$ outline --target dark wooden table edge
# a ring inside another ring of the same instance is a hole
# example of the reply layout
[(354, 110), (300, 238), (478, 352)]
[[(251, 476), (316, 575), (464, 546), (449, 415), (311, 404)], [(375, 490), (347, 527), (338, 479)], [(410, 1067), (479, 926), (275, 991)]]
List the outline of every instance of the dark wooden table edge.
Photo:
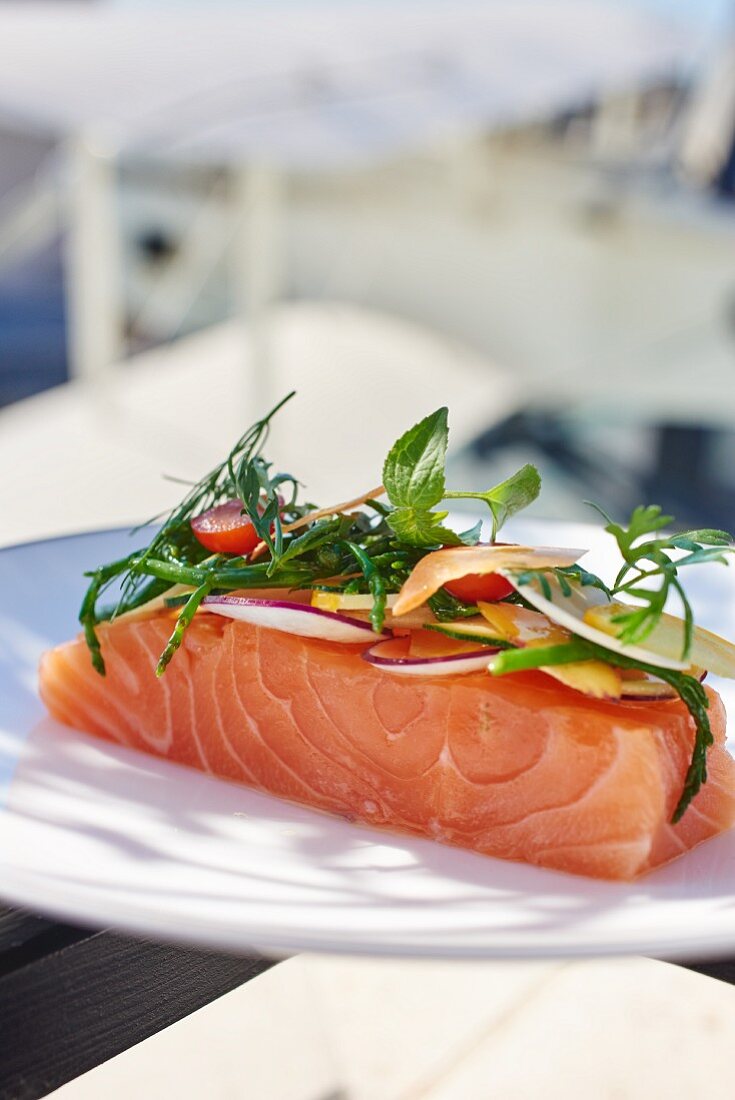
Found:
[(695, 960), (681, 959), (670, 960), (674, 965), (722, 982), (735, 985), (735, 958), (728, 958), (716, 959)]
[[(158, 943), (115, 932), (84, 928), (26, 912), (0, 908), (0, 1100), (36, 1100), (263, 973), (280, 960), (253, 954), (246, 956), (209, 949)], [(687, 960), (661, 960), (712, 978), (735, 985), (735, 959)]]
[(263, 973), (279, 961), (254, 954), (245, 956), (208, 949), (157, 943), (113, 932), (83, 928), (23, 912), (0, 909), (0, 1100), (36, 1100)]

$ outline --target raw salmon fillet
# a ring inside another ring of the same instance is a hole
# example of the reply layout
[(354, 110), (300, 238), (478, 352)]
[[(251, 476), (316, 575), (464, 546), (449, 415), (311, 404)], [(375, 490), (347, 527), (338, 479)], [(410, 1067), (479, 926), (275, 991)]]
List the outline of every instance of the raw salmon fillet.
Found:
[(490, 855), (599, 878), (629, 880), (668, 861), (731, 826), (735, 817), (735, 764), (724, 747), (725, 712), (717, 694), (709, 691), (711, 721), (717, 743), (709, 754), (709, 780), (676, 827), (668, 823), (680, 794), (694, 738), (694, 724), (680, 702), (608, 703), (592, 701), (535, 672), (495, 679), (483, 672), (454, 678), (396, 678), (361, 661), (360, 648), (304, 639), (207, 614), (198, 614), (163, 678), (157, 680), (153, 671), (173, 624), (169, 613), (103, 625), (99, 631), (108, 674), (103, 679), (93, 670), (83, 640), (69, 642), (44, 655), (41, 668), (41, 694), (52, 715), (70, 726), (300, 803), (374, 825), (415, 833)]

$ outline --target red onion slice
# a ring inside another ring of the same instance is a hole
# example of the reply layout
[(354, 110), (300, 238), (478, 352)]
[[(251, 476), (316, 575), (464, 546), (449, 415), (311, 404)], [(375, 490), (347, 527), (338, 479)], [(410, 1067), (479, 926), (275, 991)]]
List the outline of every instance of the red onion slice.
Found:
[(255, 599), (243, 596), (220, 595), (206, 597), (202, 602), (202, 608), (210, 612), (265, 628), (272, 629), (299, 636), (347, 644), (366, 644), (377, 638), (386, 639), (390, 636), (383, 632), (376, 635), (369, 623), (360, 621), (338, 613), (321, 610), (308, 605), (285, 600)]
[(422, 657), (408, 656), (409, 638), (392, 638), (378, 643), (360, 655), (364, 660), (374, 666), (392, 674), (406, 676), (454, 676), (487, 670), (491, 657), (497, 650), (487, 646), (474, 651), (442, 656)]

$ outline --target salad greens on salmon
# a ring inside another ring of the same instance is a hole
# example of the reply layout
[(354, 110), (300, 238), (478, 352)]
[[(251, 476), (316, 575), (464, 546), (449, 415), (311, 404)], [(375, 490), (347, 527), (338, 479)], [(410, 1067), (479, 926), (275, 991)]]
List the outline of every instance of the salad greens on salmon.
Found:
[[(214, 613), (297, 634), (367, 647), (362, 656), (377, 668), (399, 675), (441, 676), (487, 669), (494, 677), (535, 669), (592, 698), (647, 703), (679, 696), (694, 719), (696, 735), (684, 786), (672, 820), (677, 822), (707, 778), (707, 751), (713, 740), (707, 713), (709, 701), (701, 682), (707, 671), (735, 678), (735, 646), (696, 625), (681, 573), (689, 565), (729, 561), (734, 542), (727, 532), (710, 528), (670, 534), (673, 519), (656, 506), (637, 507), (625, 525), (601, 514), (621, 556), (617, 577), (605, 581), (578, 564), (585, 550), (521, 546), (496, 541), (504, 522), (537, 499), (542, 484), (537, 469), (529, 464), (486, 492), (468, 492), (447, 488), (448, 410), (442, 407), (405, 432), (390, 449), (382, 470), (382, 484), (346, 502), (322, 508), (304, 499), (296, 475), (276, 471), (263, 454), (272, 418), (294, 394), (290, 394), (241, 437), (224, 460), (188, 490), (180, 504), (165, 517), (148, 543), (122, 558), (93, 570), (79, 615), (95, 670), (104, 675), (105, 667), (96, 629), (99, 623), (170, 607), (173, 628), (156, 670), (162, 676), (198, 612)], [(460, 533), (447, 526), (445, 503), (458, 499), (476, 500), (488, 510), (489, 539), (482, 542), (483, 521)], [(680, 619), (666, 612), (672, 597), (680, 603)], [(116, 596), (107, 606), (100, 602), (114, 585)]]

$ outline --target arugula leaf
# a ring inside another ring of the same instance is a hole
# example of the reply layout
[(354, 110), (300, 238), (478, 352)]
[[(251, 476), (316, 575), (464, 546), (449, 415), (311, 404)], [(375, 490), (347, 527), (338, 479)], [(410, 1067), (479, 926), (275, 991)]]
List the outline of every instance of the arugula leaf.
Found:
[(453, 596), (445, 588), (441, 588), (429, 598), (428, 604), (438, 622), (455, 622), (460, 619), (473, 618), (479, 614), (479, 610), (476, 605), (466, 603)]
[(614, 620), (619, 626), (618, 636), (623, 643), (641, 643), (651, 633), (663, 614), (670, 594), (675, 593), (681, 602), (684, 618), (684, 639), (682, 658), (688, 658), (694, 634), (694, 620), (692, 608), (678, 575), (679, 569), (685, 566), (715, 562), (729, 564), (726, 554), (733, 552), (732, 538), (727, 532), (716, 529), (699, 529), (668, 536), (661, 532), (673, 522), (673, 517), (664, 514), (658, 505), (640, 506), (634, 509), (626, 526), (616, 523), (599, 507), (592, 505), (606, 520), (605, 530), (615, 537), (623, 562), (610, 593), (613, 597), (622, 593), (638, 599), (640, 604), (617, 614)]
[(560, 580), (562, 576), (571, 577), (577, 580), (582, 587), (594, 587), (598, 588), (611, 598), (610, 588), (597, 576), (576, 563), (567, 567), (558, 567), (555, 572)]
[[(691, 544), (696, 548), (684, 557), (680, 558), (676, 561), (676, 567), (679, 568), (694, 564), (701, 564), (709, 562), (716, 562), (729, 564), (728, 560), (723, 552), (724, 549), (729, 549), (723, 544), (717, 544), (716, 546), (704, 548), (695, 543)], [(672, 543), (678, 543), (678, 540), (672, 540)]]
[(445, 464), (448, 441), (448, 409), (444, 406), (425, 418), (402, 435), (392, 447), (385, 461), (383, 471), (383, 483), (391, 503), (397, 507), (408, 507), (416, 509), (428, 509), (440, 502), (445, 492)]
[(498, 532), (505, 521), (511, 516), (529, 505), (538, 497), (541, 486), (541, 479), (537, 469), (531, 464), (526, 464), (504, 481), (484, 492), (471, 492), (449, 491), (444, 494), (444, 499), (472, 498), (484, 501), (490, 508), (492, 515), (492, 542), (496, 539)]
[(703, 543), (709, 545), (721, 545), (726, 546), (732, 544), (732, 537), (728, 532), (717, 529), (709, 529), (705, 528), (688, 531), (674, 537), (671, 541), (673, 545), (679, 545), (682, 539), (694, 543)]
[(633, 545), (637, 539), (665, 528), (673, 522), (673, 516), (663, 514), (659, 505), (637, 506), (633, 511), (628, 522), (627, 528), (613, 522), (608, 523), (606, 530), (615, 537), (622, 556), (626, 561), (630, 561)]
[(578, 563), (570, 566), (541, 569), (528, 569), (515, 573), (514, 579), (517, 586), (523, 586), (534, 583), (538, 584), (544, 597), (551, 602), (554, 598), (549, 578), (551, 576), (556, 577), (561, 593), (565, 597), (572, 597), (573, 589), (570, 580), (574, 581), (582, 587), (595, 587), (604, 592), (608, 599), (612, 599), (610, 590), (606, 584), (596, 575), (582, 568)]
[(541, 590), (542, 594), (547, 600), (551, 601), (553, 597), (552, 589), (548, 577), (549, 570), (528, 569), (514, 573), (514, 584), (518, 587), (520, 587), (537, 582)]
[(433, 548), (439, 546), (458, 546), (465, 545), (462, 537), (443, 525), (442, 521), (447, 517), (447, 512), (433, 512), (422, 508), (408, 507), (401, 507), (394, 510), (387, 518), (387, 522), (400, 540), (410, 546), (422, 548)]

